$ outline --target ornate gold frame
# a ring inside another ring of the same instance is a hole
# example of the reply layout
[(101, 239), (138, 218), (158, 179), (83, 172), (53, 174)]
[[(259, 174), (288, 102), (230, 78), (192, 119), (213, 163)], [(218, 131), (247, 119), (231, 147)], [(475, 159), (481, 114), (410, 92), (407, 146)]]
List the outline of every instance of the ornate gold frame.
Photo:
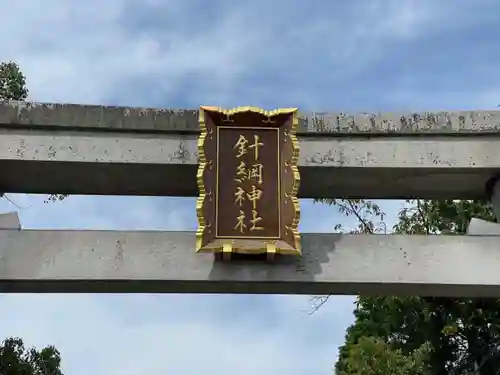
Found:
[(204, 184), (204, 176), (207, 165), (207, 161), (205, 153), (205, 142), (208, 134), (205, 118), (205, 111), (210, 112), (218, 112), (228, 116), (244, 112), (251, 112), (260, 114), (269, 117), (282, 114), (292, 114), (292, 125), (290, 131), (287, 135), (292, 144), (293, 149), (289, 167), (293, 175), (293, 182), (291, 191), (285, 194), (293, 205), (294, 215), (291, 224), (284, 229), (291, 231), (295, 242), (295, 248), (292, 250), (278, 247), (276, 240), (261, 241), (266, 244), (266, 252), (268, 256), (272, 256), (277, 253), (281, 253), (295, 255), (301, 255), (300, 235), (298, 231), (298, 226), (300, 219), (300, 207), (297, 195), (300, 184), (300, 176), (298, 168), (299, 148), (298, 140), (296, 134), (299, 121), (298, 112), (298, 108), (285, 108), (268, 111), (257, 107), (246, 106), (242, 106), (227, 110), (222, 108), (211, 106), (200, 106), (199, 115), (199, 121), (200, 133), (197, 144), (198, 156), (199, 164), (197, 172), (197, 182), (199, 193), (196, 205), (197, 216), (199, 225), (196, 234), (196, 252), (221, 252), (225, 255), (229, 255), (233, 252), (239, 252), (238, 246), (234, 246), (233, 240), (221, 240), (218, 244), (212, 247), (208, 247), (202, 248), (203, 235), (207, 228), (203, 211), (205, 201), (207, 194)]

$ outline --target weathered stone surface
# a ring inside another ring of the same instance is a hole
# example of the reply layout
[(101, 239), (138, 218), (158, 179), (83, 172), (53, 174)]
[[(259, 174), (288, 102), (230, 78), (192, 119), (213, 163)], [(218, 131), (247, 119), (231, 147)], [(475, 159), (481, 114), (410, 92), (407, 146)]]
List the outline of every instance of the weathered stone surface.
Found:
[(0, 230), (0, 292), (92, 292), (195, 293), (324, 294), (425, 295), (459, 297), (500, 297), (500, 253), (498, 249), (499, 236), (434, 236), (302, 234), (303, 257), (278, 257), (273, 265), (262, 261), (235, 260), (229, 264), (214, 260), (212, 254), (195, 254), (195, 232), (159, 232)]
[[(144, 134), (89, 132), (72, 132), (17, 130), (0, 130), (0, 192), (82, 194), (106, 194), (196, 196), (198, 192), (196, 181), (197, 162), (197, 136), (193, 134)], [(500, 137), (491, 136), (471, 137), (432, 136), (426, 137), (391, 136), (369, 139), (362, 137), (313, 137), (304, 135), (299, 137), (300, 149), (299, 166), (301, 177), (299, 196), (303, 198), (336, 198), (340, 197), (393, 198), (469, 199), (486, 197), (486, 182), (500, 172)]]
[[(58, 127), (83, 129), (90, 128), (105, 130), (130, 131), (196, 132), (198, 128), (198, 109), (159, 109), (71, 104), (18, 102), (9, 102), (0, 102), (0, 126)], [(423, 134), (500, 133), (500, 111), (461, 111), (449, 112), (436, 112), (410, 113), (366, 113), (350, 114), (339, 112), (331, 112), (301, 113), (299, 133), (368, 134), (385, 134), (390, 133), (413, 134)]]
[(476, 218), (472, 218), (467, 229), (467, 235), (490, 236), (495, 235), (500, 237), (500, 224), (496, 222), (491, 222), (484, 220)]

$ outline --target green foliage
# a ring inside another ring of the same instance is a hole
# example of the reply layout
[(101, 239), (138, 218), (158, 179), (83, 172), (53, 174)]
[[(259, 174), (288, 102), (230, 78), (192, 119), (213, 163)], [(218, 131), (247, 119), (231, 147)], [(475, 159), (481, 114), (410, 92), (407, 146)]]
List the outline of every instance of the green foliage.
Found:
[(493, 221), (494, 217), (489, 202), (480, 200), (407, 200), (409, 208), (403, 209), (399, 214), (399, 223), (394, 227), (395, 233), (408, 234), (465, 234), (470, 218), (475, 217)]
[[(500, 374), (500, 300), (474, 298), (464, 299), (409, 297), (376, 297), (360, 296), (357, 300), (355, 311), (355, 323), (347, 329), (345, 344), (341, 347), (335, 369), (337, 375), (402, 374), (415, 375), (426, 374), (441, 375), (495, 375)], [(464, 234), (471, 218), (476, 217), (488, 220), (494, 220), (490, 205), (487, 201), (473, 200), (407, 200), (407, 207), (400, 212), (398, 222), (393, 229), (396, 234), (455, 235)], [(363, 200), (321, 200), (325, 203), (336, 205), (339, 211), (349, 216), (354, 215), (360, 223), (351, 233), (376, 233), (381, 231), (380, 224), (385, 216), (375, 203)], [(340, 225), (335, 230), (344, 230)], [(321, 299), (319, 306), (327, 300)]]
[[(317, 199), (316, 202), (323, 203), (336, 206), (339, 212), (347, 217), (352, 216), (356, 217), (358, 220), (358, 226), (353, 229), (347, 231), (353, 234), (386, 232), (386, 228), (384, 223), (385, 213), (383, 213), (379, 206), (373, 202), (361, 199), (347, 200), (349, 199)], [(333, 229), (337, 231), (345, 231), (341, 224), (337, 224)]]
[(26, 99), (28, 95), (28, 90), (26, 86), (26, 79), (19, 67), (15, 62), (8, 62), (0, 63), (0, 100), (17, 100), (21, 101)]
[(54, 347), (50, 346), (44, 348), (38, 351), (34, 348), (26, 349), (21, 338), (7, 338), (0, 346), (0, 375), (64, 375), (60, 369), (61, 361), (60, 354)]
[(426, 366), (425, 361), (429, 351), (429, 346), (425, 344), (407, 355), (403, 354), (402, 350), (396, 349), (380, 338), (363, 336), (359, 339), (357, 343), (349, 346), (347, 356), (350, 360), (345, 363), (345, 369), (344, 374), (367, 375), (426, 375), (430, 373)]

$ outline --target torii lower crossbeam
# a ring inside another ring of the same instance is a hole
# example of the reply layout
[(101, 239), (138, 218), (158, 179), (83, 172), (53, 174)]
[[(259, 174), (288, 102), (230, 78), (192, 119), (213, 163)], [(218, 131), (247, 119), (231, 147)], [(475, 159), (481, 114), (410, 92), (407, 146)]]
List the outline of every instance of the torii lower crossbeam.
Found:
[(8, 230), (3, 228), (0, 232), (0, 292), (41, 292), (45, 293), (66, 292), (222, 293), (289, 294), (324, 294), (423, 295), (461, 297), (500, 297), (500, 252), (498, 248), (500, 236), (454, 236), (302, 234), (303, 258), (279, 258), (272, 264), (261, 262), (215, 261), (212, 254), (194, 254), (195, 236), (190, 232)]

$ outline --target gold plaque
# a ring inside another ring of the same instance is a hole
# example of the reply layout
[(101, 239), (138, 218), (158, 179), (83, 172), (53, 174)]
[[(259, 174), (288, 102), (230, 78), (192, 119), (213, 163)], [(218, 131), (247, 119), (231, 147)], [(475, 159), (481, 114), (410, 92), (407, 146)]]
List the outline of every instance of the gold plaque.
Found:
[(300, 217), (299, 202), (297, 196), (300, 180), (297, 165), (299, 150), (296, 134), (298, 123), (298, 109), (281, 109), (269, 111), (251, 107), (240, 107), (230, 110), (225, 110), (215, 107), (201, 107), (199, 118), (201, 132), (198, 142), (199, 166), (197, 177), (199, 192), (197, 204), (197, 213), (199, 224), (196, 236), (197, 240), (196, 248), (198, 252), (221, 252), (226, 255), (231, 253), (254, 254), (264, 253), (271, 257), (278, 253), (300, 255), (301, 250), (298, 226)]

